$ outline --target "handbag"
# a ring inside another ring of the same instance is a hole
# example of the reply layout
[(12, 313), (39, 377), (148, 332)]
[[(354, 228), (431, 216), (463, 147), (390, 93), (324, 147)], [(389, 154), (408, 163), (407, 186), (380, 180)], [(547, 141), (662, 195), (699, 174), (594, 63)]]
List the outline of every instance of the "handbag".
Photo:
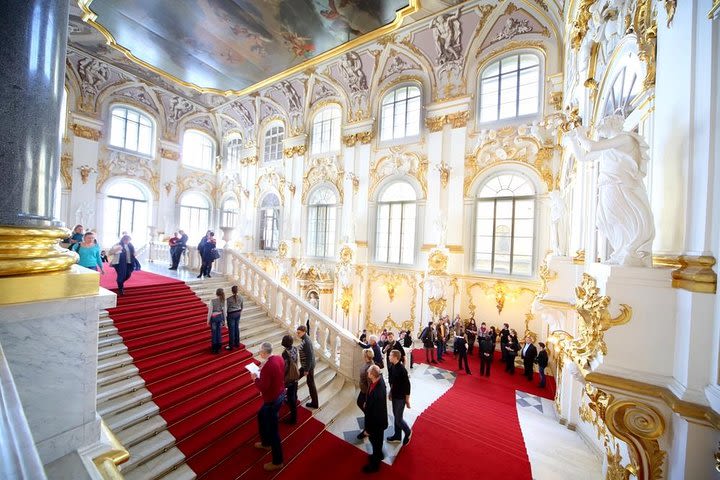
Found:
[(212, 260), (216, 260), (220, 258), (220, 254), (217, 248), (212, 248), (210, 251), (210, 256)]
[(300, 373), (298, 368), (297, 363), (293, 358), (292, 354), (288, 353), (289, 365), (288, 371), (287, 375), (285, 379), (285, 383), (290, 383), (298, 381), (300, 377)]

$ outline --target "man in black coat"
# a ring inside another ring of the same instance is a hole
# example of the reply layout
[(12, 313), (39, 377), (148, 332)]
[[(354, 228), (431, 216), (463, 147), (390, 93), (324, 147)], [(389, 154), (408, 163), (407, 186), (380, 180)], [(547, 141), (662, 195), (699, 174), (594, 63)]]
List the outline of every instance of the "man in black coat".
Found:
[(507, 358), (507, 352), (506, 347), (509, 342), (509, 337), (510, 333), (509, 328), (509, 324), (503, 323), (503, 328), (500, 332), (500, 336), (501, 356), (502, 361), (506, 362)]
[(377, 472), (384, 457), (383, 448), (383, 435), (385, 430), (388, 426), (387, 403), (386, 397), (387, 391), (380, 369), (377, 365), (371, 365), (368, 370), (368, 378), (370, 383), (365, 404), (365, 422), (364, 429), (368, 433), (370, 442), (372, 447), (372, 453), (369, 457), (369, 463), (363, 467), (363, 471), (367, 473)]
[(383, 358), (382, 351), (378, 343), (377, 335), (370, 335), (368, 338), (368, 343), (358, 342), (358, 345), (364, 349), (372, 349), (374, 356), (373, 360), (375, 364), (381, 368), (384, 368), (384, 362)]
[(493, 358), (495, 345), (492, 342), (492, 338), (488, 335), (480, 337), (480, 376), (489, 376)]
[(548, 364), (548, 355), (543, 342), (539, 342), (540, 351), (538, 352), (537, 359), (538, 366), (540, 379), (539, 387), (544, 388), (546, 384), (545, 373), (545, 369)]
[[(411, 387), (409, 377), (406, 369), (401, 362), (401, 353), (397, 350), (391, 350), (389, 357), (388, 370), (389, 374), (388, 376), (391, 389), (389, 398), (391, 399), (394, 418), (394, 434), (386, 439), (390, 442), (396, 442), (403, 441), (403, 445), (407, 445), (411, 438), (412, 433), (410, 428), (403, 418), (405, 407), (410, 408), (410, 395)], [(405, 434), (401, 438), (401, 432)]]
[(390, 366), (390, 354), (392, 350), (398, 350), (401, 355), (401, 361), (404, 365), (405, 361), (405, 352), (403, 346), (396, 340), (393, 332), (389, 332), (387, 335), (387, 341), (383, 348), (384, 353), (385, 351), (386, 357), (387, 365)]
[(185, 250), (187, 245), (188, 236), (183, 230), (179, 230), (178, 233), (180, 236), (175, 245), (174, 250), (172, 250), (172, 264), (170, 268), (172, 270), (177, 270), (182, 254)]
[(524, 375), (529, 381), (533, 381), (533, 371), (535, 359), (537, 356), (537, 349), (532, 342), (532, 338), (530, 336), (526, 336), (525, 340), (525, 344), (521, 351), (521, 355), (523, 360), (524, 370)]

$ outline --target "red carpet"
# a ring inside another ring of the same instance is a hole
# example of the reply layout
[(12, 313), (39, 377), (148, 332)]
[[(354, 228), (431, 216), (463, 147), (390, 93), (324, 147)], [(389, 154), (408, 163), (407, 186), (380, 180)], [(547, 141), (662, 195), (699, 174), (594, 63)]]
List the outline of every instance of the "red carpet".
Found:
[[(176, 283), (183, 283), (178, 280), (172, 278), (154, 274), (140, 270), (132, 273), (131, 278), (124, 284), (125, 288)], [(115, 291), (117, 290), (117, 284), (116, 280), (117, 276), (115, 269), (106, 262), (103, 267), (105, 274), (100, 276), (100, 286), (107, 289)]]
[[(118, 296), (118, 306), (109, 312), (155, 402), (160, 408), (160, 413), (168, 424), (168, 429), (176, 438), (176, 446), (186, 455), (188, 465), (202, 478), (269, 478), (273, 475), (262, 471), (262, 464), (269, 461), (269, 453), (252, 448), (258, 437), (256, 414), (261, 404), (260, 396), (244, 366), (254, 360), (245, 348), (214, 355), (210, 352), (210, 331), (206, 324), (207, 307), (183, 282), (167, 277), (139, 271), (125, 285), (125, 296)], [(281, 430), (287, 462), (323, 430), (324, 426), (312, 418), (307, 410), (298, 408), (298, 425), (292, 426), (282, 424)], [(113, 276), (105, 274), (102, 285), (116, 290)], [(224, 345), (228, 337), (225, 330), (223, 337)], [(283, 406), (282, 416), (288, 414)]]

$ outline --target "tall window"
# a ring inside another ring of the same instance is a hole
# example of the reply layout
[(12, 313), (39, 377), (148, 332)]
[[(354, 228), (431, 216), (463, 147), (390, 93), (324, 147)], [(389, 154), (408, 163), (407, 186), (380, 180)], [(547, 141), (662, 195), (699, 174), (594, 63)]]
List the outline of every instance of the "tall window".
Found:
[(111, 109), (111, 126), (110, 145), (145, 155), (152, 155), (153, 141), (153, 124), (149, 117), (136, 110), (125, 107), (118, 106)]
[(240, 137), (236, 137), (229, 140), (226, 144), (226, 155), (227, 167), (229, 171), (238, 171), (240, 166), (240, 159), (242, 147), (242, 140)]
[(224, 201), (222, 205), (221, 212), (221, 218), (220, 223), (222, 227), (236, 227), (239, 214), (239, 204), (235, 199), (229, 198)]
[(196, 192), (187, 192), (181, 197), (180, 204), (180, 213), (179, 228), (184, 230), (188, 236), (190, 242), (200, 241), (207, 231), (209, 227), (210, 209), (210, 205), (207, 199), (202, 195)]
[(627, 117), (634, 109), (633, 102), (640, 92), (641, 82), (639, 78), (640, 74), (640, 68), (637, 60), (622, 68), (616, 75), (606, 101), (605, 107), (603, 113), (605, 116), (615, 114), (622, 114)]
[(392, 91), (383, 98), (381, 109), (381, 141), (393, 140), (417, 136), (419, 135), (421, 100), (420, 89), (415, 86), (403, 86)]
[(284, 133), (284, 126), (277, 124), (269, 127), (266, 131), (264, 137), (264, 156), (263, 158), (264, 162), (270, 162), (282, 160)]
[(335, 106), (332, 106), (321, 109), (315, 116), (313, 121), (312, 142), (312, 153), (314, 154), (331, 152), (340, 150), (340, 126), (341, 112), (339, 107)]
[(411, 185), (403, 181), (393, 183), (386, 188), (379, 197), (378, 206), (375, 260), (381, 262), (403, 264), (414, 264), (415, 247), (416, 215), (417, 208), (415, 191)]
[(201, 132), (194, 130), (188, 130), (184, 133), (182, 149), (182, 154), (183, 164), (192, 167), (211, 171), (213, 167), (215, 146), (214, 141), (207, 135)]
[(474, 268), (476, 271), (499, 274), (531, 276), (532, 272), (534, 245), (535, 205), (535, 189), (529, 180), (517, 174), (506, 172), (492, 177), (480, 188), (476, 202), (476, 218)]
[(537, 114), (539, 110), (540, 88), (540, 64), (538, 56), (533, 54), (515, 54), (503, 58), (490, 64), (481, 74), (480, 85), (480, 122), (485, 123)]
[(275, 194), (269, 193), (263, 197), (259, 213), (260, 226), (259, 245), (259, 249), (268, 251), (277, 250), (279, 243), (279, 227), (280, 205), (279, 199)]
[(334, 256), (334, 250), (336, 219), (336, 210), (337, 198), (334, 192), (328, 187), (321, 187), (312, 192), (309, 199), (308, 214), (308, 255), (318, 257), (330, 257)]
[(117, 242), (123, 232), (127, 232), (133, 238), (133, 242), (136, 247), (146, 244), (146, 240), (148, 220), (148, 199), (141, 189), (133, 183), (125, 181), (113, 183), (107, 190), (104, 205), (104, 217), (103, 244), (111, 244)]

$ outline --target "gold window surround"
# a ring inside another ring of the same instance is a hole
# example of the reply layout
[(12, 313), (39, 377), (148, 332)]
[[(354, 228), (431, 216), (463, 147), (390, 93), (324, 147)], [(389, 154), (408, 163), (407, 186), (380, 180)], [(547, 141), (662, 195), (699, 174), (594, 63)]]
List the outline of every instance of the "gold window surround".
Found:
[(197, 91), (201, 93), (208, 93), (226, 96), (241, 96), (254, 92), (279, 81), (291, 75), (310, 69), (327, 60), (375, 40), (400, 28), (407, 17), (409, 17), (420, 10), (420, 0), (409, 0), (408, 6), (397, 12), (394, 20), (390, 23), (320, 54), (315, 57), (283, 71), (241, 90), (223, 90), (207, 87), (203, 87), (193, 83), (185, 81), (137, 57), (128, 49), (118, 43), (111, 32), (97, 21), (98, 16), (91, 8), (92, 0), (77, 0), (78, 7), (82, 10), (82, 20), (94, 28), (105, 37), (107, 45), (121, 53), (132, 62), (172, 82)]

